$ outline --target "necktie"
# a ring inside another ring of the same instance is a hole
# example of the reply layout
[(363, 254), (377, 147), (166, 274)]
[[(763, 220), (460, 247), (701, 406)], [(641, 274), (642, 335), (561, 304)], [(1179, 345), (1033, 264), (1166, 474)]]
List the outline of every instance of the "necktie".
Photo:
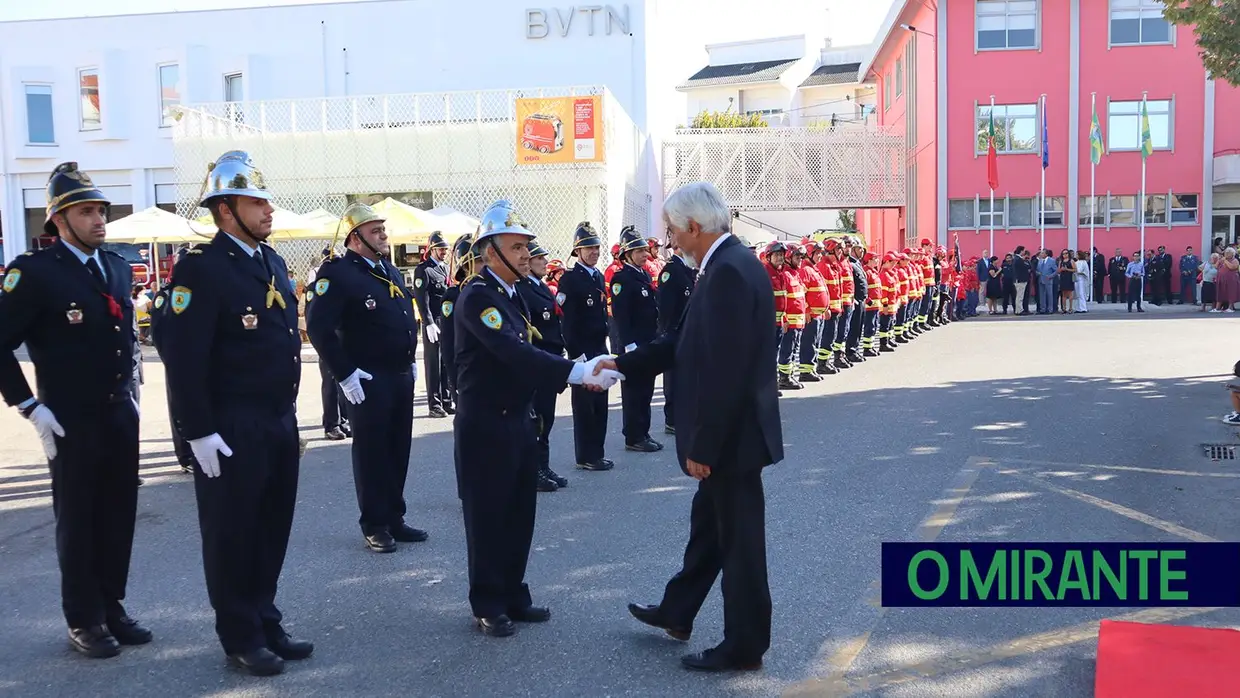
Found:
[(101, 288), (106, 288), (106, 282), (101, 268), (93, 256), (87, 259), (86, 266)]

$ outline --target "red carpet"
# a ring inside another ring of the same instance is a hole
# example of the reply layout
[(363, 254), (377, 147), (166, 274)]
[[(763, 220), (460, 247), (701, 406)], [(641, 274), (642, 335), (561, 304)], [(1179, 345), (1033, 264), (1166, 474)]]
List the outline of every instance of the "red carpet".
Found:
[(1235, 698), (1240, 695), (1240, 631), (1221, 629), (1135, 623), (1104, 620), (1100, 624), (1094, 698)]

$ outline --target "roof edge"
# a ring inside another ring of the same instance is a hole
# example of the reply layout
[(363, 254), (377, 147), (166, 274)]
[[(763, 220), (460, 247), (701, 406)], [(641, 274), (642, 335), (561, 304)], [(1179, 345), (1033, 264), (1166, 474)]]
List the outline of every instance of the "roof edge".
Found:
[(894, 0), (877, 34), (874, 42), (870, 44), (870, 49), (858, 72), (858, 82), (864, 82), (878, 57), (887, 43), (898, 24), (898, 21), (913, 0)]
[(715, 48), (726, 48), (766, 43), (770, 42), (785, 41), (795, 39), (806, 40), (808, 34), (800, 34), (798, 35), (790, 35), (775, 37), (771, 37), (710, 44), (704, 45), (707, 52)]

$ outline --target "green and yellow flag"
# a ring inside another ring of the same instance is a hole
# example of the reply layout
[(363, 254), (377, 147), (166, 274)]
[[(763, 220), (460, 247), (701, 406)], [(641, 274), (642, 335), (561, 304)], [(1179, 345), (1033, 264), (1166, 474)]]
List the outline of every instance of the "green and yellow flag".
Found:
[(1152, 155), (1154, 148), (1152, 142), (1151, 131), (1148, 114), (1147, 105), (1147, 100), (1143, 99), (1141, 110), (1141, 151), (1143, 159), (1145, 159)]
[(1099, 164), (1104, 153), (1104, 148), (1100, 124), (1096, 110), (1094, 105), (1089, 137), (1090, 139), (1090, 158), (1093, 165)]

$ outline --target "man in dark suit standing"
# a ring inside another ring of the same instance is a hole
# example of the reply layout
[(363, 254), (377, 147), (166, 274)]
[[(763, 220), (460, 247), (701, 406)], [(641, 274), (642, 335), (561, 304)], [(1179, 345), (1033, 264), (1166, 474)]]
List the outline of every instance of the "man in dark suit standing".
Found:
[(768, 325), (775, 312), (774, 293), (761, 263), (730, 232), (731, 215), (719, 191), (709, 183), (697, 182), (678, 189), (665, 201), (664, 216), (671, 243), (679, 248), (686, 263), (701, 271), (683, 316), (656, 340), (599, 367), (619, 369), (625, 377), (655, 375), (675, 366), (677, 453), (681, 469), (700, 482), (692, 504), (689, 539), (682, 569), (668, 583), (661, 603), (651, 606), (630, 604), (629, 611), (639, 620), (683, 641), (689, 638), (696, 615), (721, 571), (724, 577), (725, 638), (719, 646), (681, 658), (685, 668), (702, 671), (757, 670), (770, 645), (771, 605), (766, 566), (763, 468), (784, 459), (775, 372), (769, 371), (776, 359)]

